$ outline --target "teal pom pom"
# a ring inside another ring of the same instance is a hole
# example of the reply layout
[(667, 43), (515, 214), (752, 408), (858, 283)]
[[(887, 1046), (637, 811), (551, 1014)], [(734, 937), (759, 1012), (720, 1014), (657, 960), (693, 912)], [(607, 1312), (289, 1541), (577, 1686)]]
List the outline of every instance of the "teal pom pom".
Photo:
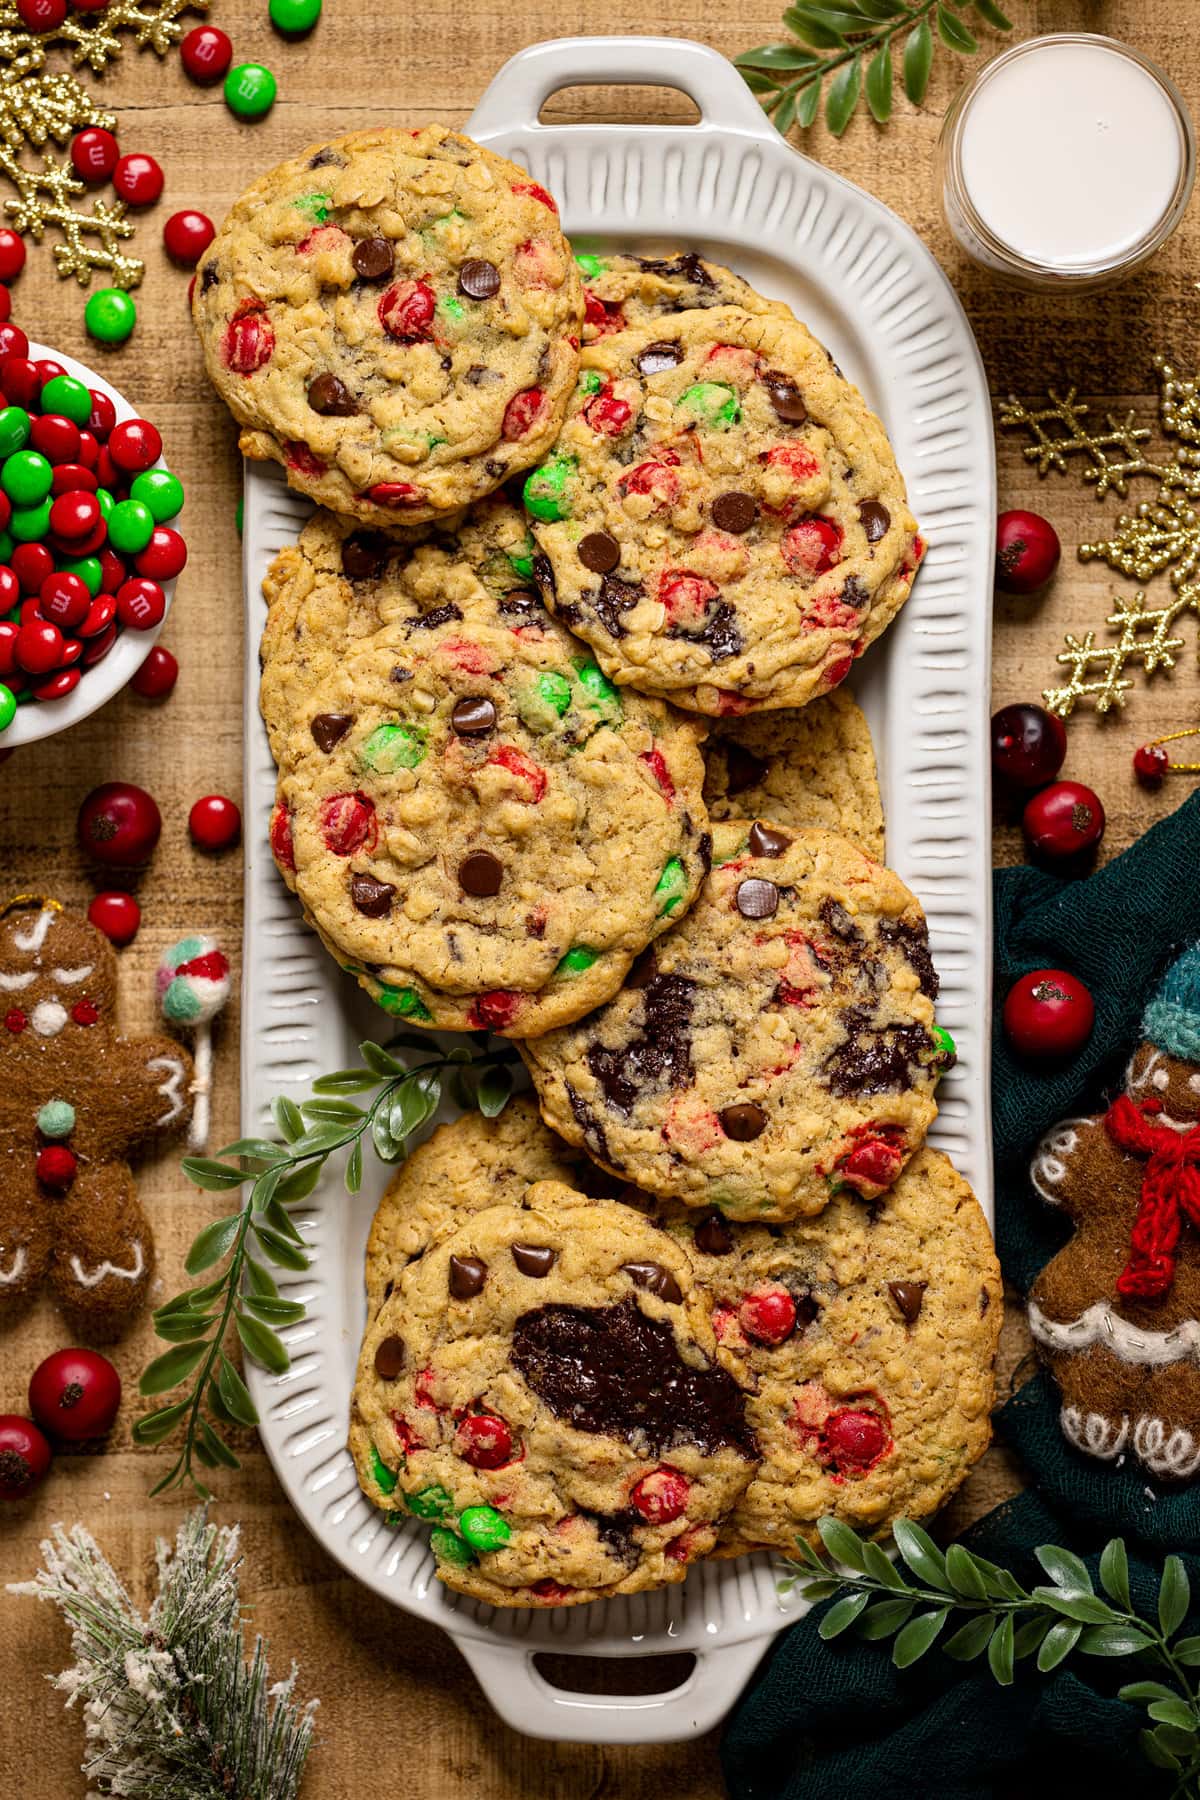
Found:
[(1200, 1062), (1200, 945), (1193, 945), (1171, 965), (1143, 1015), (1142, 1028), (1144, 1037), (1169, 1055), (1183, 1061)]
[(191, 1024), (198, 1019), (203, 1010), (203, 1005), (190, 983), (185, 978), (177, 978), (169, 983), (162, 996), (161, 1004), (163, 1013), (167, 1020), (175, 1024)]

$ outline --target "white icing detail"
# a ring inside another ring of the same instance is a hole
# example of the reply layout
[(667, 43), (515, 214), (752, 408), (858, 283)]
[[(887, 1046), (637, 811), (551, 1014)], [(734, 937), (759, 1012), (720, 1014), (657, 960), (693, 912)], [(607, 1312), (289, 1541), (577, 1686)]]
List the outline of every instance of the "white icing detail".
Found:
[(1074, 1406), (1064, 1404), (1060, 1414), (1060, 1424), (1065, 1436), (1083, 1452), (1099, 1459), (1112, 1461), (1120, 1457), (1126, 1446), (1129, 1434), (1129, 1419), (1123, 1413), (1118, 1420), (1093, 1412), (1084, 1415)]
[(1169, 1427), (1159, 1418), (1146, 1414), (1137, 1419), (1133, 1433), (1133, 1450), (1145, 1466), (1158, 1476), (1176, 1480), (1190, 1478), (1200, 1466), (1200, 1445), (1192, 1433), (1182, 1426)]
[(11, 991), (19, 991), (31, 985), (37, 978), (36, 971), (7, 973), (0, 970), (0, 990)]
[(1200, 1094), (1200, 1073), (1194, 1073), (1188, 1079), (1188, 1086), (1191, 1091)]
[(1169, 1085), (1170, 1078), (1169, 1073), (1164, 1067), (1155, 1070), (1151, 1078), (1152, 1085), (1160, 1092), (1165, 1091)]
[(14, 933), (13, 941), (16, 948), (22, 951), (37, 952), (42, 948), (49, 928), (56, 916), (54, 909), (46, 908), (32, 919), (27, 930), (23, 933), (19, 930)]
[(76, 968), (63, 968), (55, 967), (51, 972), (54, 979), (66, 985), (75, 985), (84, 980), (93, 973), (93, 965), (87, 965)]
[(27, 1257), (25, 1246), (19, 1246), (14, 1253), (12, 1263), (7, 1271), (0, 1269), (0, 1286), (14, 1285), (21, 1277), (25, 1269)]
[(1076, 1150), (1080, 1130), (1094, 1126), (1095, 1121), (1088, 1118), (1061, 1120), (1039, 1143), (1030, 1168), (1030, 1180), (1042, 1199), (1053, 1205), (1059, 1205), (1059, 1198), (1054, 1189), (1067, 1176), (1066, 1159)]
[(78, 1283), (87, 1288), (95, 1287), (109, 1275), (127, 1281), (135, 1281), (143, 1274), (145, 1266), (141, 1241), (134, 1241), (134, 1262), (129, 1268), (104, 1260), (86, 1273), (78, 1255), (70, 1257), (70, 1267)]
[(33, 1009), (30, 1020), (32, 1027), (39, 1035), (49, 1037), (57, 1035), (61, 1032), (67, 1022), (68, 1014), (65, 1008), (57, 1001), (40, 1001)]
[(1071, 1321), (1052, 1320), (1044, 1314), (1035, 1300), (1027, 1305), (1030, 1329), (1037, 1340), (1053, 1351), (1075, 1353), (1098, 1343), (1126, 1363), (1149, 1367), (1179, 1363), (1191, 1358), (1200, 1362), (1200, 1321), (1188, 1318), (1167, 1331), (1154, 1331), (1135, 1325), (1115, 1312), (1108, 1301), (1098, 1300)]
[(150, 1071), (167, 1070), (167, 1077), (157, 1091), (169, 1101), (168, 1110), (155, 1121), (156, 1128), (166, 1126), (179, 1117), (184, 1108), (184, 1098), (182, 1092), (182, 1084), (185, 1071), (183, 1063), (177, 1059), (166, 1056), (152, 1058), (146, 1065)]
[(1161, 1052), (1153, 1048), (1140, 1073), (1135, 1075), (1135, 1070), (1140, 1050), (1131, 1059), (1126, 1072), (1126, 1087), (1129, 1092), (1148, 1083), (1161, 1058)]

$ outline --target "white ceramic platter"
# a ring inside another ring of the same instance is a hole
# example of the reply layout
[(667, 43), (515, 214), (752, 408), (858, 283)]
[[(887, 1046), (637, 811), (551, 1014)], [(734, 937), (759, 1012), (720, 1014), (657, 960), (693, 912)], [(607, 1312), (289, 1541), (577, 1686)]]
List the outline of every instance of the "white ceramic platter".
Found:
[[(794, 305), (885, 420), (930, 550), (908, 605), (856, 670), (855, 687), (875, 733), (888, 825), (888, 859), (924, 902), (942, 985), (937, 1017), (957, 1039), (960, 1062), (938, 1091), (941, 1111), (931, 1139), (954, 1158), (992, 1216), (988, 1087), (991, 935), (987, 726), (995, 479), (990, 401), (976, 346), (956, 298), (934, 260), (907, 227), (877, 201), (784, 145), (730, 64), (698, 42), (619, 37), (552, 41), (521, 52), (497, 74), (466, 130), (523, 165), (554, 193), (577, 249), (695, 247)], [(288, 1333), (293, 1366), (282, 1378), (250, 1371), (265, 1445), (295, 1510), (329, 1552), (368, 1587), (451, 1632), (501, 1716), (520, 1731), (561, 1740), (644, 1743), (691, 1736), (712, 1726), (734, 1702), (772, 1635), (797, 1614), (777, 1594), (778, 1569), (764, 1556), (698, 1566), (681, 1587), (557, 1612), (498, 1611), (450, 1594), (435, 1580), (424, 1529), (415, 1521), (392, 1530), (359, 1493), (344, 1437), (363, 1318), (362, 1251), (384, 1175), (377, 1167), (351, 1201), (332, 1172), (296, 1218), (315, 1248), (311, 1272), (286, 1288), (308, 1304), (308, 1318)], [(260, 1134), (274, 1093), (303, 1097), (313, 1076), (354, 1061), (361, 1037), (386, 1035), (389, 1023), (322, 951), (275, 872), (267, 845), (275, 775), (257, 709), (257, 649), (265, 613), (259, 584), (273, 554), (297, 533), (309, 508), (268, 464), (246, 469), (246, 953), (243, 980), (243, 1130)], [(691, 95), (701, 122), (679, 127), (541, 126), (537, 115), (549, 95), (570, 84), (664, 82)], [(594, 1696), (553, 1687), (534, 1662), (542, 1651), (611, 1656), (693, 1652), (692, 1674), (666, 1694)]]

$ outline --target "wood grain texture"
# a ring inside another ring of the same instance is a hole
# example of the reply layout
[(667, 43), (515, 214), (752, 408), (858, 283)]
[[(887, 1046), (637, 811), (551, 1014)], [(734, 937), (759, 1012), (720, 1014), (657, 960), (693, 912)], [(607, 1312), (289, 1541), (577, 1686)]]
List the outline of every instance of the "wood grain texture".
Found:
[[(779, 37), (778, 0), (747, 0), (738, 10), (666, 0), (652, 18), (623, 0), (501, 6), (494, 0), (429, 0), (420, 8), (382, 7), (369, 0), (329, 0), (319, 29), (306, 43), (284, 44), (271, 33), (263, 0), (216, 0), (212, 17), (234, 37), (238, 59), (265, 60), (279, 75), (280, 101), (260, 126), (237, 125), (216, 92), (188, 85), (177, 62), (130, 51), (98, 86), (118, 113), (122, 148), (159, 154), (168, 175), (164, 201), (143, 219), (135, 246), (148, 262), (135, 338), (111, 356), (86, 343), (80, 290), (55, 279), (49, 248), (34, 248), (15, 292), (17, 318), (34, 336), (98, 364), (162, 426), (169, 458), (186, 483), (190, 559), (164, 640), (181, 658), (180, 685), (162, 708), (124, 696), (62, 740), (20, 751), (0, 771), (0, 886), (85, 903), (93, 887), (73, 841), (76, 806), (95, 781), (120, 777), (148, 786), (165, 814), (163, 845), (137, 888), (146, 923), (123, 959), (125, 1026), (152, 1024), (152, 974), (162, 948), (188, 928), (215, 931), (240, 958), (240, 858), (204, 859), (187, 845), (186, 809), (202, 792), (240, 793), (242, 668), (239, 546), (234, 523), (239, 473), (232, 426), (207, 387), (185, 310), (186, 276), (168, 265), (158, 239), (167, 212), (195, 204), (218, 219), (250, 177), (313, 139), (376, 121), (462, 123), (500, 62), (526, 44), (564, 33), (650, 30), (705, 39), (727, 54)], [(248, 1441), (242, 1475), (223, 1478), (215, 1517), (244, 1524), (245, 1596), (281, 1670), (296, 1657), (303, 1689), (323, 1698), (305, 1800), (349, 1800), (369, 1789), (417, 1800), (502, 1800), (619, 1795), (625, 1800), (715, 1800), (722, 1790), (714, 1736), (681, 1746), (620, 1750), (542, 1745), (500, 1727), (450, 1641), (353, 1585), (295, 1522), (258, 1447)], [(1042, 394), (1047, 384), (1075, 382), (1096, 405), (1153, 409), (1152, 352), (1162, 349), (1186, 368), (1194, 357), (1200, 229), (1196, 208), (1151, 269), (1114, 294), (1062, 304), (1015, 294), (964, 264), (941, 224), (932, 165), (941, 116), (965, 65), (941, 52), (925, 110), (901, 102), (886, 133), (858, 117), (839, 144), (817, 129), (805, 148), (892, 204), (931, 244), (961, 292), (981, 344), (994, 396)], [(50, 1523), (83, 1519), (143, 1592), (155, 1534), (174, 1529), (180, 1503), (145, 1499), (163, 1453), (131, 1449), (132, 1393), (152, 1340), (144, 1324), (116, 1352), (130, 1395), (107, 1453), (62, 1455), (41, 1494), (0, 1517), (0, 1581), (28, 1576)], [(997, 603), (994, 678), (995, 703), (1035, 696), (1058, 677), (1053, 658), (1067, 630), (1100, 629), (1116, 582), (1101, 565), (1077, 565), (1071, 549), (1121, 510), (1069, 478), (1036, 479), (1013, 436), (1000, 434), (1001, 505), (1031, 505), (1054, 519), (1066, 547), (1063, 569), (1044, 597)], [(43, 1678), (66, 1661), (66, 1637), (56, 1614), (6, 1598), (0, 1608), (0, 1682), (8, 1728), (0, 1737), (0, 1788), (31, 1800), (69, 1800), (84, 1794), (80, 1729)], [(1134, 784), (1129, 761), (1134, 744), (1197, 718), (1196, 622), (1185, 619), (1179, 669), (1136, 686), (1124, 716), (1072, 720), (1068, 773), (1097, 787), (1109, 808), (1105, 854), (1116, 852), (1185, 796), (1183, 778), (1151, 798)], [(1200, 96), (1200, 57), (1187, 0), (1007, 0), (1019, 32), (1083, 28), (1125, 38), (1169, 67), (1193, 104)], [(140, 1186), (158, 1236), (161, 1298), (178, 1286), (185, 1247), (214, 1206), (182, 1180), (169, 1153), (143, 1169)], [(40, 1301), (0, 1334), (0, 1410), (23, 1410), (29, 1372), (65, 1335), (52, 1308)], [(575, 91), (550, 103), (554, 119), (689, 117), (688, 103), (661, 90)], [(237, 1002), (219, 1023), (214, 1144), (237, 1134)], [(947, 1524), (960, 1524), (1012, 1490), (1020, 1473), (993, 1450), (949, 1512)], [(1005, 1390), (1029, 1349), (1019, 1315), (1010, 1307), (1000, 1372)], [(1003, 823), (995, 836), (998, 861), (1019, 859), (1019, 833)]]

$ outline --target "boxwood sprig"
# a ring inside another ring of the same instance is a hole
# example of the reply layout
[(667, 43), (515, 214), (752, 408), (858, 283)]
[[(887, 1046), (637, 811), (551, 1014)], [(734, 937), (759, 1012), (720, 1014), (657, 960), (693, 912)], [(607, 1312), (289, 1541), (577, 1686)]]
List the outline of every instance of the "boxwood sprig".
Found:
[[(193, 1278), (223, 1264), (218, 1275), (171, 1298), (152, 1315), (157, 1335), (172, 1346), (147, 1366), (139, 1384), (143, 1395), (162, 1395), (187, 1384), (185, 1394), (137, 1420), (132, 1435), (140, 1445), (159, 1445), (181, 1429), (182, 1443), (175, 1463), (151, 1490), (153, 1495), (189, 1482), (203, 1499), (211, 1495), (196, 1466), (208, 1470), (241, 1466), (220, 1428), (257, 1426), (258, 1414), (242, 1376), (225, 1348), (232, 1329), (246, 1357), (279, 1375), (291, 1362), (278, 1328), (298, 1323), (306, 1315), (303, 1301), (282, 1297), (268, 1264), (296, 1274), (309, 1269), (308, 1246), (288, 1209), (311, 1195), (329, 1158), (348, 1148), (344, 1179), (347, 1192), (356, 1193), (363, 1179), (364, 1142), (383, 1163), (396, 1164), (406, 1156), (410, 1138), (435, 1114), (445, 1086), (458, 1105), (494, 1118), (510, 1097), (516, 1052), (506, 1048), (475, 1053), (461, 1045), (443, 1054), (425, 1037), (400, 1032), (383, 1046), (369, 1040), (359, 1045), (362, 1064), (317, 1078), (306, 1101), (277, 1096), (271, 1110), (282, 1143), (263, 1138), (241, 1138), (209, 1157), (185, 1157), (181, 1167), (198, 1188), (219, 1193), (243, 1192), (239, 1209), (209, 1223), (198, 1233), (184, 1263)], [(395, 1052), (418, 1052), (423, 1060), (402, 1060)]]
[(892, 1640), (892, 1663), (901, 1670), (915, 1663), (937, 1643), (950, 1658), (966, 1663), (985, 1655), (990, 1674), (1003, 1686), (1013, 1683), (1016, 1662), (1036, 1655), (1036, 1669), (1047, 1674), (1073, 1653), (1106, 1658), (1138, 1657), (1158, 1667), (1168, 1680), (1138, 1679), (1119, 1688), (1120, 1699), (1147, 1707), (1147, 1723), (1139, 1736), (1143, 1754), (1154, 1766), (1174, 1773), (1173, 1795), (1200, 1797), (1200, 1694), (1191, 1671), (1200, 1668), (1200, 1635), (1178, 1636), (1191, 1605), (1189, 1576), (1181, 1556), (1167, 1555), (1158, 1584), (1155, 1620), (1145, 1618), (1133, 1608), (1126, 1548), (1123, 1539), (1110, 1540), (1099, 1557), (1099, 1594), (1085, 1563), (1075, 1553), (1049, 1544), (1033, 1552), (1048, 1581), (1027, 1591), (1011, 1573), (955, 1542), (943, 1552), (920, 1526), (901, 1517), (892, 1528), (899, 1559), (893, 1563), (878, 1543), (863, 1539), (842, 1521), (826, 1516), (817, 1525), (827, 1556), (802, 1541), (784, 1584), (812, 1602), (835, 1598), (816, 1628), (826, 1642), (851, 1629), (868, 1641)]

